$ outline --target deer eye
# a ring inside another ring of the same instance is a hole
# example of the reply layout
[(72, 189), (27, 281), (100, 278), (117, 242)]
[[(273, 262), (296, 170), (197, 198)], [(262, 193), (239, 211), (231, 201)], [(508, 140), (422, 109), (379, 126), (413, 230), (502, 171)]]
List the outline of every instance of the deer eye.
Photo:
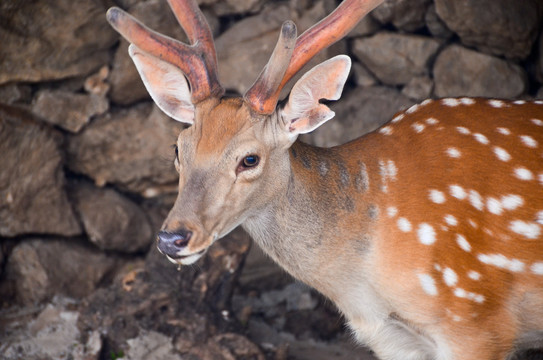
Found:
[(243, 166), (248, 168), (251, 167), (258, 165), (259, 161), (259, 157), (255, 155), (248, 155), (250, 156), (246, 156), (243, 160)]
[(176, 160), (178, 158), (179, 154), (178, 150), (178, 146), (176, 145), (173, 146), (174, 148)]

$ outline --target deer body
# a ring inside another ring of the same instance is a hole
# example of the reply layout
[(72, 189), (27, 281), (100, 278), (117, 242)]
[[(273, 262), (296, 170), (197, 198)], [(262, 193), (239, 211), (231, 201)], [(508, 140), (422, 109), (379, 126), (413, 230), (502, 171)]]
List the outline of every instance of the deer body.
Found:
[(194, 45), (188, 46), (154, 33), (117, 8), (109, 11), (108, 19), (132, 44), (129, 51), (153, 99), (169, 116), (192, 125), (178, 136), (175, 165), (179, 173), (179, 195), (158, 236), (158, 248), (174, 263), (188, 265), (198, 260), (213, 243), (241, 224), (268, 255), (294, 276), (312, 286), (336, 303), (359, 341), (369, 345), (383, 359), (505, 359), (521, 348), (543, 348), (543, 103), (464, 98), (428, 100), (399, 114), (382, 128), (355, 141), (325, 150), (296, 141), (299, 134), (312, 131), (335, 115), (320, 99), (338, 100), (349, 72), (350, 60), (345, 56), (334, 57), (310, 70), (294, 85), (287, 102), (276, 106), (281, 88), (315, 52), (347, 33), (357, 20), (381, 1), (377, 0), (347, 0), (324, 20), (298, 38), (293, 23), (285, 23), (270, 62), (244, 97), (226, 98), (218, 81), (214, 50), (209, 30), (194, 1), (170, 0), (173, 9)]

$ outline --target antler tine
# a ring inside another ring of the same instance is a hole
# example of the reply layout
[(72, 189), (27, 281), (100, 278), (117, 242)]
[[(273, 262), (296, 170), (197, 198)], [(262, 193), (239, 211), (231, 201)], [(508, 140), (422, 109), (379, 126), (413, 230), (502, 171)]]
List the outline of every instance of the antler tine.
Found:
[(291, 21), (285, 21), (282, 26), (280, 36), (269, 61), (255, 82), (245, 94), (244, 99), (252, 109), (258, 113), (267, 114), (272, 113), (276, 105), (277, 101), (274, 102), (271, 97), (279, 86), (281, 81), (290, 62), (296, 40), (297, 32), (296, 25)]
[[(193, 103), (197, 103), (211, 96), (221, 96), (224, 91), (218, 80), (215, 52), (213, 46), (211, 54), (205, 52), (209, 49), (204, 45), (205, 41), (197, 41), (191, 46), (151, 30), (129, 14), (119, 8), (113, 7), (108, 10), (107, 18), (111, 25), (128, 41), (144, 51), (178, 67), (185, 75), (190, 83)], [(186, 28), (191, 28), (189, 38), (199, 31), (190, 26)], [(194, 22), (190, 24), (197, 26)]]
[(343, 38), (363, 17), (380, 4), (384, 0), (344, 0), (334, 11), (318, 23), (303, 33), (297, 40), (290, 63), (279, 85), (271, 95), (263, 101), (266, 105), (253, 104), (252, 107), (256, 109), (260, 108), (263, 114), (269, 114), (273, 112), (281, 91), (286, 84), (308, 61), (320, 51)]

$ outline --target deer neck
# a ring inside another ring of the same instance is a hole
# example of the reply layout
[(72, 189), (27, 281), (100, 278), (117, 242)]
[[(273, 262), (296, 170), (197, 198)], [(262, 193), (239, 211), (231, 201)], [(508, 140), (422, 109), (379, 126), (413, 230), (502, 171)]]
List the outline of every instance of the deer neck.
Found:
[[(328, 149), (314, 147), (297, 141), (291, 148), (287, 158), (289, 171), (282, 175), (283, 181), (282, 187), (267, 205), (245, 221), (243, 226), (264, 251), (296, 278), (309, 284), (331, 298), (337, 290), (333, 287), (341, 287), (337, 274), (352, 272), (352, 264), (357, 262), (370, 251), (378, 217), (378, 209), (373, 203), (374, 199), (370, 190), (371, 179), (368, 174), (373, 174), (371, 167), (379, 166), (360, 157), (350, 160), (348, 146)], [(328, 283), (328, 279), (335, 279), (333, 284)]]

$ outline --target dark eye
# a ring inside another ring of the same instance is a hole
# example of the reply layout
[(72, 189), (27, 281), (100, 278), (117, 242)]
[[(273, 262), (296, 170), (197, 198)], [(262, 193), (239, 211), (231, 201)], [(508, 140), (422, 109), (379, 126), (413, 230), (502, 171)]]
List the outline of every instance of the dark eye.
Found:
[(242, 162), (243, 167), (248, 168), (258, 165), (259, 161), (259, 157), (255, 155), (249, 155), (245, 157)]

